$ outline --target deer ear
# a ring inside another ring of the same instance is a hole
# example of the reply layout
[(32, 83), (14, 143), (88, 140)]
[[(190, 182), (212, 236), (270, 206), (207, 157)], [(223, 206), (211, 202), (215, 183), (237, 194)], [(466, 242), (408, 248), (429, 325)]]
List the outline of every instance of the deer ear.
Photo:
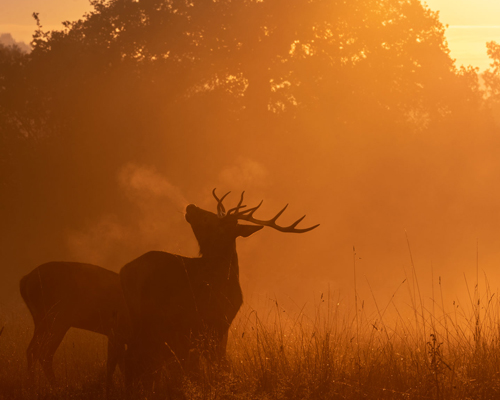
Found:
[(263, 226), (249, 225), (242, 225), (238, 224), (236, 234), (237, 232), (237, 236), (246, 237), (247, 237), (258, 231), (263, 228)]

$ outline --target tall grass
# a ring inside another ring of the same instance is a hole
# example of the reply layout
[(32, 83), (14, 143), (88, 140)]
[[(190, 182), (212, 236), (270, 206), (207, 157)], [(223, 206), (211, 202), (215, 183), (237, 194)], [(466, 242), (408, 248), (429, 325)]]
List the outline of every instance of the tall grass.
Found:
[[(195, 382), (185, 381), (183, 388), (185, 398), (202, 399), (439, 399), (500, 399), (500, 302), (496, 294), (492, 292), (486, 279), (480, 294), (478, 280), (472, 287), (465, 281), (467, 303), (453, 302), (446, 308), (440, 278), (432, 288), (431, 302), (427, 306), (420, 295), (414, 267), (398, 290), (406, 288), (409, 297), (410, 313), (403, 304), (396, 304), (393, 295), (387, 304), (380, 305), (373, 293), (370, 306), (373, 312), (368, 312), (364, 302), (356, 301), (356, 309), (349, 311), (340, 297), (329, 293), (319, 296), (313, 312), (298, 311), (292, 314), (276, 300), (271, 301), (265, 312), (245, 306), (231, 327), (228, 353), (230, 369), (222, 371), (205, 366), (201, 378)], [(71, 330), (56, 354), (54, 365), (62, 387), (54, 392), (49, 388), (42, 373), (38, 371), (34, 398), (89, 399), (104, 399), (104, 378), (106, 347), (106, 339), (94, 333)], [(21, 320), (10, 320), (0, 338), (0, 399), (23, 399), (31, 397), (25, 382), (26, 368), (24, 353), (32, 332), (32, 324), (27, 315)], [(121, 374), (117, 372), (115, 379), (117, 387), (115, 398), (122, 398), (124, 392)], [(0, 316), (0, 328), (6, 319)]]
[(242, 388), (251, 388), (251, 394), (261, 393), (270, 398), (303, 399), (407, 399), (500, 399), (499, 302), (488, 288), (483, 298), (471, 295), (468, 311), (455, 302), (453, 310), (446, 313), (443, 305), (432, 299), (432, 307), (427, 309), (409, 284), (413, 298), (411, 314), (399, 310), (396, 304), (390, 303), (396, 318), (385, 319), (387, 307), (381, 309), (374, 298), (375, 313), (370, 317), (361, 309), (356, 313), (344, 313), (340, 304), (330, 298), (320, 304), (313, 320), (301, 315), (291, 318), (278, 307), (263, 320), (252, 312), (248, 313), (247, 320), (234, 326), (230, 352), (233, 366), (232, 373), (238, 382), (245, 382)]

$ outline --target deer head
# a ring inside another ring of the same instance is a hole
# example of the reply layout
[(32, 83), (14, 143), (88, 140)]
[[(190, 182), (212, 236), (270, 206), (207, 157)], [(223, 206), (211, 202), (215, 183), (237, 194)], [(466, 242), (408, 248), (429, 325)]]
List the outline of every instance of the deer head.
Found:
[[(192, 228), (200, 247), (200, 254), (205, 255), (218, 254), (229, 247), (231, 248), (235, 246), (235, 239), (240, 236), (247, 237), (263, 228), (265, 226), (275, 229), (281, 232), (294, 233), (304, 233), (315, 229), (319, 224), (313, 226), (308, 228), (297, 228), (297, 226), (305, 217), (305, 215), (287, 227), (279, 226), (276, 222), (278, 218), (282, 215), (288, 206), (288, 204), (272, 218), (269, 220), (261, 220), (254, 218), (254, 214), (262, 205), (262, 201), (256, 206), (252, 208), (246, 208), (247, 206), (243, 205), (244, 195), (244, 191), (242, 192), (240, 200), (237, 206), (226, 211), (223, 202), (230, 192), (227, 193), (219, 199), (214, 189), (212, 193), (217, 202), (217, 214), (202, 209), (192, 204), (187, 206), (185, 218)], [(247, 221), (256, 225), (240, 224), (239, 221)]]

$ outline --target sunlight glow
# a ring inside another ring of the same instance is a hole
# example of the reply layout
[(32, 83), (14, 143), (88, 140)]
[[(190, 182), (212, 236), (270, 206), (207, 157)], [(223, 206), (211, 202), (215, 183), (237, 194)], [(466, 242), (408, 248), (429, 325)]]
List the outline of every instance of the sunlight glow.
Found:
[(490, 25), (492, 26), (484, 25), (451, 25), (447, 27), (450, 29), (500, 29), (500, 25)]
[(449, 44), (450, 52), (451, 57), (456, 59), (456, 65), (471, 65), (480, 68), (481, 72), (489, 67), (490, 60), (487, 56), (486, 49), (486, 43), (490, 41), (500, 42), (500, 25), (450, 25), (446, 31), (446, 37)]

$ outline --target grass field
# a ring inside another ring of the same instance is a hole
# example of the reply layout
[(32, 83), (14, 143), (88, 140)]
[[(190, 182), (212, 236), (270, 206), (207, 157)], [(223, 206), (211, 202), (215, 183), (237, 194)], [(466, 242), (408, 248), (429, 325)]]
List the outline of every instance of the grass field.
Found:
[[(232, 326), (228, 349), (230, 372), (217, 373), (206, 368), (198, 382), (185, 381), (183, 387), (184, 398), (193, 399), (468, 399), (500, 399), (500, 301), (488, 288), (480, 295), (476, 287), (467, 289), (468, 304), (452, 303), (447, 309), (441, 295), (440, 284), (427, 308), (420, 297), (418, 287), (405, 282), (408, 288), (410, 313), (400, 311), (402, 306), (392, 301), (382, 306), (372, 297), (371, 313), (367, 312), (364, 302), (353, 300), (358, 306), (348, 312), (340, 299), (328, 294), (321, 295), (312, 313), (298, 312), (293, 315), (271, 299), (265, 314), (244, 306)], [(26, 364), (24, 352), (32, 334), (32, 321), (21, 305), (10, 315), (0, 315), (0, 321), (8, 321), (0, 338), (0, 399), (104, 399), (104, 378), (106, 351), (106, 337), (84, 331), (70, 330), (57, 353), (53, 364), (61, 387), (52, 391), (38, 367), (34, 391), (26, 386)], [(116, 390), (112, 398), (124, 398), (123, 376), (118, 370), (115, 375)]]

